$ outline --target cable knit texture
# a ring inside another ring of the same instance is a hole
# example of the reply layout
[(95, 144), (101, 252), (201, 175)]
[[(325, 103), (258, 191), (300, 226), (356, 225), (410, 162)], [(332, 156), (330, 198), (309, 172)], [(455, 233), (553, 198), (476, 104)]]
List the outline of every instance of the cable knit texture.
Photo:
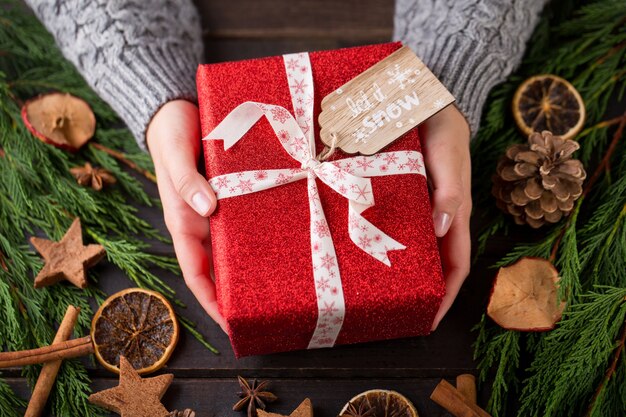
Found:
[(443, 82), (456, 98), (458, 106), (466, 116), (473, 134), (478, 130), (482, 109), (490, 90), (497, 84), (503, 81), (515, 69), (522, 59), (526, 43), (538, 21), (539, 15), (547, 1), (543, 0), (396, 0), (394, 38), (410, 46), (432, 71)]
[(90, 85), (118, 114), (130, 128), (140, 146), (145, 149), (145, 132), (152, 116), (166, 102), (175, 99), (196, 100), (195, 75), (197, 65), (204, 59), (199, 14), (190, 0), (26, 0), (31, 8), (54, 36), (65, 57), (72, 62)]
[[(190, 0), (26, 0), (56, 39), (65, 56), (74, 63), (90, 85), (113, 107), (135, 135), (140, 146), (144, 146), (145, 130), (153, 114), (167, 101), (179, 98), (196, 100), (195, 75), (197, 65), (203, 58), (201, 32), (198, 14)], [(414, 50), (456, 97), (457, 103), (468, 119), (473, 133), (478, 129), (483, 105), (491, 88), (506, 78), (521, 61), (524, 50), (546, 0), (396, 0), (394, 39), (402, 41)]]

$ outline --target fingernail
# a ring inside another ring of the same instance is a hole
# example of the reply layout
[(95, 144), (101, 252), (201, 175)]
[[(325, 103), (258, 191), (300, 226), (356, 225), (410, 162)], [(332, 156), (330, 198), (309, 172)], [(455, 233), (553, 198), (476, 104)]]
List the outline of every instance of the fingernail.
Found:
[(451, 216), (447, 213), (439, 213), (436, 217), (434, 223), (435, 229), (435, 233), (437, 237), (443, 237), (447, 233), (451, 223)]
[(199, 191), (192, 196), (191, 203), (192, 206), (195, 211), (202, 216), (206, 215), (211, 207), (211, 203), (209, 197)]

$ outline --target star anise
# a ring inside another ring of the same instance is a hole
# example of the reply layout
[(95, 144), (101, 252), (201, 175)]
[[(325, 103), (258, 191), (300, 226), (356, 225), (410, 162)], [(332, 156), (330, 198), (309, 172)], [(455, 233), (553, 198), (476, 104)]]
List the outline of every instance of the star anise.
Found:
[(94, 168), (88, 161), (84, 166), (75, 167), (70, 169), (71, 174), (75, 177), (78, 183), (83, 186), (91, 186), (94, 190), (99, 191), (106, 185), (110, 185), (116, 183), (116, 178), (109, 171), (102, 168)]
[(264, 381), (259, 383), (255, 379), (251, 384), (245, 379), (238, 375), (238, 380), (241, 390), (242, 391), (238, 394), (241, 399), (233, 407), (234, 412), (242, 410), (247, 406), (247, 413), (248, 417), (257, 417), (257, 407), (261, 409), (265, 410), (266, 404), (274, 401), (278, 399), (274, 394), (268, 391), (264, 391), (270, 382)]
[(361, 401), (358, 406), (358, 408), (351, 402), (349, 403), (347, 408), (345, 412), (340, 417), (368, 417), (375, 413), (375, 409), (367, 404), (366, 405), (366, 401)]

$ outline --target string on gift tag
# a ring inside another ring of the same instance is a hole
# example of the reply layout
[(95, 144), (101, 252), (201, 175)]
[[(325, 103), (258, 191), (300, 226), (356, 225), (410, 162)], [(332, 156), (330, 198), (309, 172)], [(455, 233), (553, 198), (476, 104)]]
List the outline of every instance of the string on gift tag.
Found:
[(324, 148), (317, 156), (317, 160), (321, 162), (325, 161), (333, 155), (336, 149), (337, 141), (337, 137), (336, 133), (332, 132), (330, 135), (331, 141), (331, 145), (330, 147), (326, 146)]

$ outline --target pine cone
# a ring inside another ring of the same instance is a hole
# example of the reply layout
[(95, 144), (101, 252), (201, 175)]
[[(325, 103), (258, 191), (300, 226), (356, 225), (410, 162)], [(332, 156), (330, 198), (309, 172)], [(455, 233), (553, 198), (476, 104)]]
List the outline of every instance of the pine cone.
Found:
[(573, 209), (574, 203), (582, 194), (582, 184), (587, 175), (580, 160), (570, 158), (574, 152), (579, 149), (579, 143), (572, 140), (566, 140), (547, 131), (532, 133), (528, 139), (528, 144), (515, 144), (509, 147), (499, 162), (493, 180), (492, 194), (496, 197), (498, 207), (505, 212), (511, 214), (517, 224), (528, 224), (535, 229), (547, 223), (556, 223)]
[(182, 411), (175, 410), (170, 412), (168, 416), (169, 417), (195, 417), (195, 415), (196, 415), (194, 411), (190, 409), (186, 409)]

